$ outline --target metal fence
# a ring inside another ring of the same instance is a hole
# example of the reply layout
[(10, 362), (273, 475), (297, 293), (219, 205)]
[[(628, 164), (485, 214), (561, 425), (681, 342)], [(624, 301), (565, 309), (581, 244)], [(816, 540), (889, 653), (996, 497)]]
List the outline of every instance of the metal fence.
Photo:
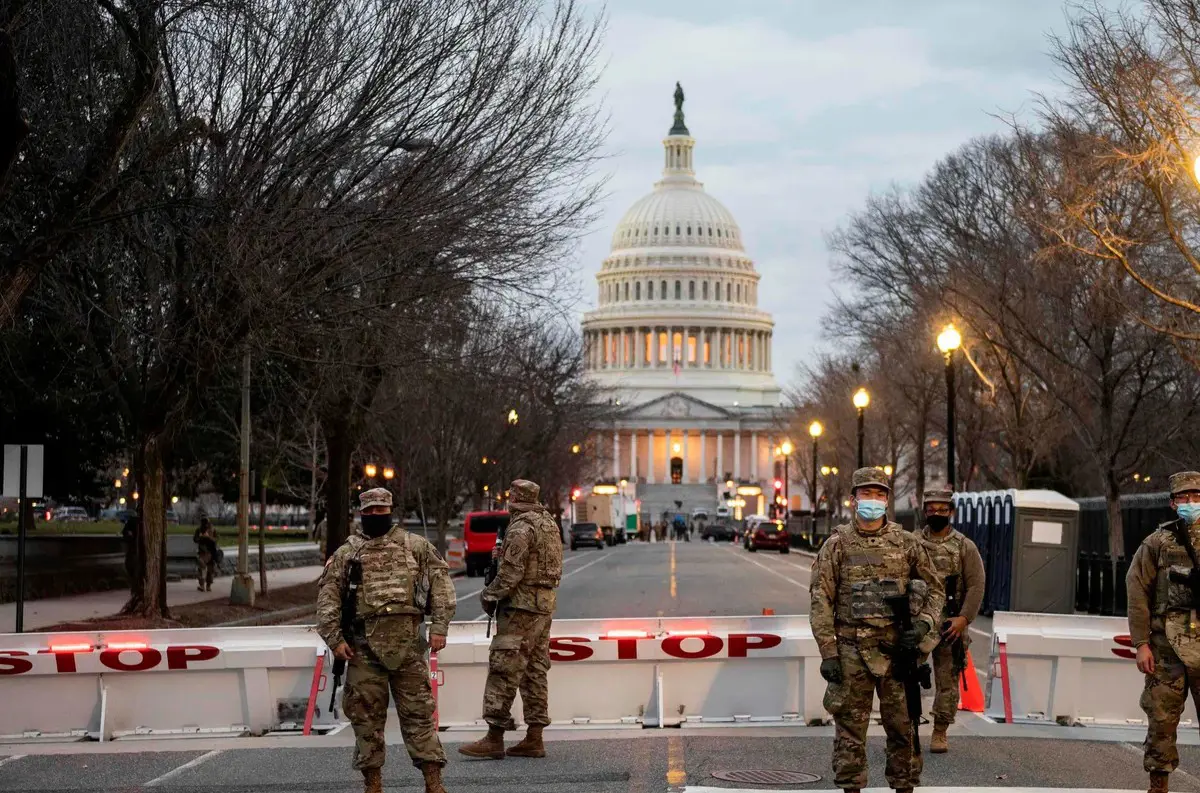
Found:
[(1127, 599), (1125, 577), (1131, 557), (1143, 540), (1162, 523), (1173, 519), (1175, 515), (1169, 504), (1169, 493), (1160, 493), (1122, 495), (1119, 501), (1123, 526), (1123, 548), (1114, 565), (1110, 551), (1108, 510), (1105, 497), (1094, 497), (1074, 499), (1080, 506), (1080, 532), (1076, 582), (1076, 610), (1090, 614), (1127, 615)]

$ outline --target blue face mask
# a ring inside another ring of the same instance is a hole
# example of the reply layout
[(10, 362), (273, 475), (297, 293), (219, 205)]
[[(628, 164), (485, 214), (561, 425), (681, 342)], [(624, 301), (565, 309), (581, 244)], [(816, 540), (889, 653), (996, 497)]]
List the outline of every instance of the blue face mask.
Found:
[(876, 520), (882, 517), (886, 514), (886, 502), (874, 500), (863, 500), (857, 502), (856, 509), (858, 516), (864, 520), (871, 521)]
[(1200, 504), (1196, 503), (1185, 503), (1177, 505), (1176, 510), (1178, 515), (1189, 526), (1197, 521), (1200, 517)]

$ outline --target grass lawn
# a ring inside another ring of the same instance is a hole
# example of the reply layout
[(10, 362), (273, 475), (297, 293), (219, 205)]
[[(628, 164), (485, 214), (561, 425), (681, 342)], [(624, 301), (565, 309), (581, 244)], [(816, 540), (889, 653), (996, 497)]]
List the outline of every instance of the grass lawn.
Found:
[[(120, 535), (122, 525), (116, 521), (106, 521), (92, 522), (36, 522), (29, 536), (63, 535), (68, 534), (105, 535)], [(265, 532), (267, 544), (309, 541), (307, 529), (292, 529), (287, 531), (278, 530)], [(167, 524), (167, 534), (191, 536), (196, 529), (195, 525)], [(236, 540), (238, 534), (236, 526), (216, 526), (217, 537), (223, 541)], [(0, 535), (17, 535), (16, 521), (0, 522)], [(250, 545), (257, 545), (257, 531), (252, 524), (250, 531)]]

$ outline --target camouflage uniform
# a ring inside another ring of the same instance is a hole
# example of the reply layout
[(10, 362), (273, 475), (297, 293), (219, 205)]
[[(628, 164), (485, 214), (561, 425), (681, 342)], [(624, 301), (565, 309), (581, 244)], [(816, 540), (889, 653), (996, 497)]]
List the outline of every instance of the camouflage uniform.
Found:
[[(938, 537), (926, 525), (915, 533), (923, 541), (943, 583), (951, 576), (958, 576), (956, 597), (960, 607), (958, 616), (965, 618), (969, 626), (976, 618), (983, 599), (985, 584), (985, 572), (980, 552), (974, 542), (953, 528), (944, 536)], [(959, 692), (958, 677), (953, 665), (953, 644), (940, 640), (931, 653), (936, 692), (932, 712), (935, 722), (935, 744), (938, 732), (944, 733), (947, 726), (954, 723), (959, 705)], [(953, 492), (949, 490), (932, 490), (924, 493), (923, 504), (939, 502), (953, 504)], [(969, 632), (965, 630), (960, 639), (965, 649), (970, 643)], [(941, 619), (942, 625), (952, 617), (944, 607)], [(968, 669), (966, 674), (974, 674), (974, 670)]]
[[(385, 726), (390, 693), (395, 702), (404, 743), (414, 765), (426, 771), (430, 763), (440, 769), (447, 761), (433, 722), (434, 705), (426, 653), (428, 647), (423, 625), (427, 601), (431, 619), (428, 633), (445, 636), (456, 609), (455, 592), (447, 565), (430, 542), (395, 525), (385, 535), (372, 539), (361, 533), (354, 534), (331, 556), (319, 581), (317, 624), (319, 635), (333, 649), (346, 640), (355, 653), (348, 666), (343, 707), (356, 735), (353, 767), (362, 771), (381, 768), (385, 760)], [(348, 564), (353, 558), (361, 561), (362, 579), (357, 598), (357, 620), (353, 637), (344, 637), (341, 626), (341, 601)], [(379, 504), (391, 505), (391, 493), (382, 487), (363, 492), (360, 505), (364, 508)]]
[[(1181, 518), (1162, 524), (1145, 539), (1132, 558), (1127, 576), (1129, 636), (1135, 649), (1149, 643), (1154, 658), (1154, 672), (1146, 675), (1140, 704), (1148, 718), (1148, 729), (1144, 744), (1144, 768), (1151, 776), (1152, 790), (1167, 791), (1167, 775), (1178, 767), (1179, 758), (1176, 742), (1178, 724), (1190, 690), (1194, 702), (1200, 705), (1200, 629), (1188, 584), (1171, 580), (1168, 573), (1173, 569), (1185, 574), (1192, 566), (1188, 553), (1177, 541), (1172, 529), (1183, 528), (1193, 548), (1200, 552), (1200, 521), (1185, 527)], [(1171, 475), (1168, 485), (1172, 496), (1187, 491), (1200, 491), (1200, 472), (1184, 472)]]
[[(850, 523), (838, 526), (821, 548), (814, 565), (811, 593), (811, 626), (823, 660), (840, 659), (842, 683), (829, 683), (823, 703), (836, 725), (832, 764), (836, 785), (850, 791), (865, 787), (868, 781), (865, 740), (875, 693), (879, 694), (880, 714), (887, 735), (885, 776), (891, 786), (901, 791), (918, 785), (922, 762), (912, 754), (912, 725), (908, 715), (903, 684), (892, 676), (891, 659), (884, 648), (899, 641), (900, 633), (885, 597), (926, 589), (924, 597), (914, 598), (914, 623), (923, 622), (928, 635), (937, 629), (944, 604), (944, 586), (923, 544), (912, 534), (885, 518), (881, 528), (869, 532), (855, 515)], [(890, 490), (886, 475), (880, 468), (863, 468), (853, 472), (852, 489), (876, 484)]]
[(550, 667), (549, 643), (552, 620), (556, 605), (556, 591), (562, 576), (562, 542), (560, 529), (546, 509), (537, 502), (540, 489), (533, 481), (517, 480), (510, 487), (510, 522), (502, 545), (498, 574), (480, 595), (486, 610), (496, 609), (497, 629), (490, 646), (488, 675), (484, 693), (483, 716), (489, 727), (488, 737), (458, 749), (464, 755), (497, 759), (504, 756), (503, 731), (516, 729), (510, 710), (519, 688), (528, 732), (524, 740), (509, 750), (508, 755), (544, 757), (541, 731), (549, 723), (547, 675)]

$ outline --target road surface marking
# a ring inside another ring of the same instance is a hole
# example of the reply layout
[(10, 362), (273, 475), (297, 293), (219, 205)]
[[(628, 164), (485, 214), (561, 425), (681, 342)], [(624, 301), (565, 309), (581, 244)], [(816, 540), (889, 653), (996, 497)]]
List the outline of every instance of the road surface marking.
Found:
[(204, 763), (216, 756), (221, 754), (224, 750), (213, 750), (190, 761), (158, 777), (143, 784), (142, 787), (152, 787), (174, 778), (188, 770)]
[(746, 562), (757, 566), (771, 573), (780, 577), (806, 591), (809, 591), (810, 587), (794, 579), (755, 560), (744, 556), (731, 549), (727, 549), (736, 556)]
[[(601, 556), (590, 561), (589, 562), (566, 573), (561, 577), (560, 582), (579, 572), (589, 567), (602, 561), (612, 555), (616, 551), (609, 551)], [(471, 621), (478, 622), (487, 619), (487, 613), (482, 613)], [(482, 589), (476, 592), (470, 594), (478, 594)], [(469, 596), (465, 595), (464, 598)]]
[(21, 759), (27, 755), (14, 755), (4, 758), (0, 758), (0, 767), (5, 765), (16, 761)]
[(676, 570), (676, 552), (675, 541), (670, 544), (670, 597), (676, 600), (677, 593)]
[(686, 773), (684, 763), (684, 751), (683, 740), (677, 736), (673, 736), (668, 739), (668, 769), (666, 775), (666, 779), (670, 793), (676, 793), (690, 789), (685, 787), (686, 783)]

